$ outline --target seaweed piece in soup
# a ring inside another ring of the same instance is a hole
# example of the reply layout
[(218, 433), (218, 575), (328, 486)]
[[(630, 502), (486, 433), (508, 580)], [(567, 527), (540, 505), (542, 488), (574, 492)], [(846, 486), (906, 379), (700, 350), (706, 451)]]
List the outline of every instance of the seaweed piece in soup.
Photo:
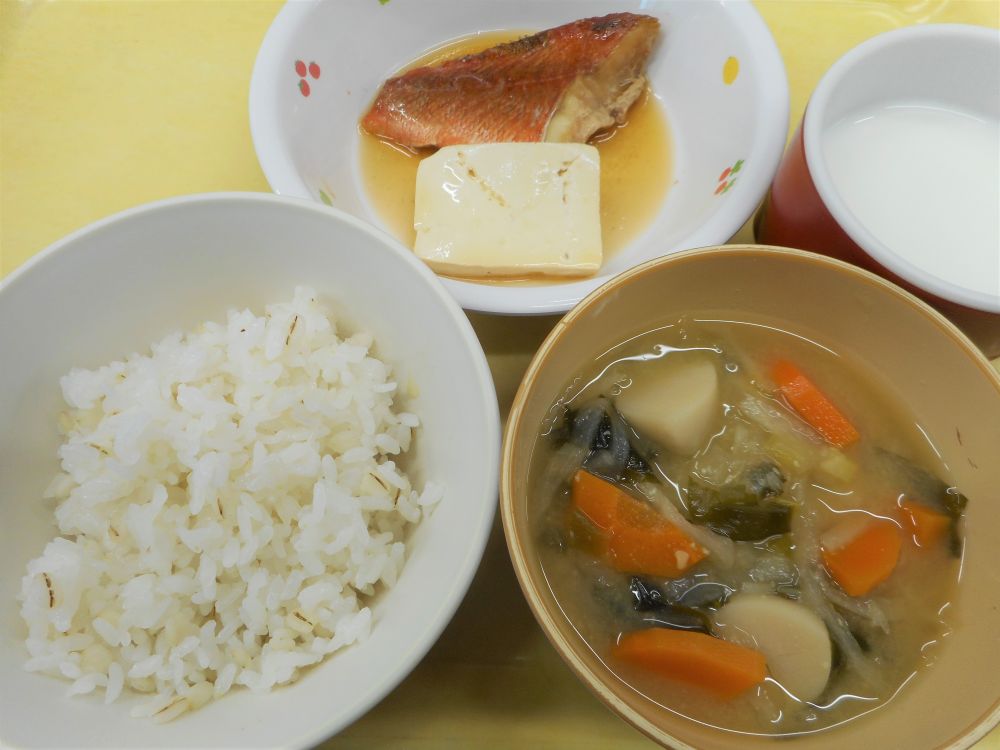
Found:
[(602, 415), (598, 428), (591, 443), (591, 450), (596, 451), (605, 450), (611, 447), (612, 443), (612, 425), (610, 417), (606, 411)]
[(626, 471), (641, 475), (649, 474), (650, 468), (648, 464), (639, 453), (637, 453), (633, 447), (628, 457), (626, 467)]
[(637, 576), (632, 576), (629, 586), (629, 589), (635, 599), (634, 608), (638, 611), (648, 611), (657, 609), (665, 606), (666, 602), (661, 591)]
[(711, 506), (703, 515), (693, 515), (692, 520), (697, 523), (701, 523), (717, 533), (736, 541), (760, 541), (776, 535), (780, 535), (790, 532), (791, 507), (787, 505), (769, 502), (751, 505), (730, 505), (718, 504)]
[(733, 587), (713, 579), (712, 575), (703, 571), (679, 578), (669, 579), (654, 584), (647, 578), (633, 577), (630, 587), (636, 602), (636, 610), (643, 607), (654, 609), (664, 603), (673, 604), (696, 609), (714, 609), (719, 607), (736, 591)]
[(623, 479), (628, 468), (630, 460), (635, 453), (630, 440), (631, 431), (613, 406), (606, 404), (600, 427), (592, 445), (592, 451), (584, 463), (584, 468), (597, 474), (619, 481)]
[(766, 461), (749, 468), (737, 481), (716, 487), (703, 483), (693, 477), (686, 489), (691, 520), (735, 541), (759, 541), (770, 537), (787, 533), (790, 529), (791, 507), (785, 503), (775, 502), (771, 499), (777, 497), (783, 492), (785, 477), (774, 462)]
[(707, 614), (696, 609), (678, 605), (666, 604), (660, 608), (642, 617), (642, 624), (647, 627), (658, 627), (679, 630), (691, 631), (711, 634), (711, 621)]
[(695, 607), (667, 601), (662, 592), (650, 583), (637, 576), (632, 576), (629, 585), (629, 589), (635, 600), (633, 607), (638, 612), (643, 613), (642, 622), (647, 626), (661, 627), (709, 633), (711, 629), (708, 614)]

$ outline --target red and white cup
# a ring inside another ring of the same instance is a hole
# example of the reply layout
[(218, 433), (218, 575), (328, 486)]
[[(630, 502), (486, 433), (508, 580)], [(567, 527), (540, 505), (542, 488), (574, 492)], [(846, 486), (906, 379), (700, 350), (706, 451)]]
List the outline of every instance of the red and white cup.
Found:
[[(985, 284), (996, 293), (963, 287), (919, 266), (880, 240), (857, 218), (831, 178), (823, 141), (834, 125), (855, 112), (900, 102), (933, 102), (945, 108), (982, 112), (985, 118), (1000, 120), (1000, 31), (968, 25), (926, 25), (899, 29), (872, 38), (843, 55), (824, 75), (809, 100), (803, 120), (788, 147), (754, 226), (758, 243), (801, 248), (840, 258), (884, 276), (932, 304), (958, 326), (991, 357), (1000, 356), (1000, 246), (997, 250), (997, 278)], [(955, 254), (955, 262), (961, 262), (961, 246), (941, 249)], [(939, 221), (958, 220), (945, 215), (934, 218)]]

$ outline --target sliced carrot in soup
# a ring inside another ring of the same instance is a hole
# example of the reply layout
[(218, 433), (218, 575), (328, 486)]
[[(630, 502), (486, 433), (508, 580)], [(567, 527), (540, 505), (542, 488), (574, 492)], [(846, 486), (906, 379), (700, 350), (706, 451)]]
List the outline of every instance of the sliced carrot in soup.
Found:
[(821, 543), (822, 558), (828, 571), (846, 593), (852, 596), (863, 596), (889, 577), (897, 564), (902, 543), (900, 531), (894, 523), (885, 519), (869, 518), (849, 534), (844, 534), (845, 525), (856, 525), (855, 519), (848, 519), (824, 534)]
[(579, 469), (574, 476), (572, 483), (572, 501), (574, 506), (599, 529), (607, 529), (611, 524), (616, 514), (619, 500), (625, 493), (615, 485), (585, 470)]
[(758, 651), (698, 632), (655, 628), (624, 634), (612, 651), (617, 658), (674, 679), (705, 688), (724, 698), (733, 698), (763, 681), (767, 675), (766, 658)]
[(706, 556), (706, 551), (677, 527), (651, 508), (628, 496), (619, 502), (619, 511), (608, 532), (608, 562), (619, 571), (674, 578), (683, 575), (688, 569)]
[(842, 448), (849, 446), (858, 440), (860, 436), (856, 428), (837, 408), (813, 382), (805, 376), (797, 366), (787, 360), (780, 360), (772, 367), (772, 376), (780, 391), (790, 406), (810, 425), (830, 443)]
[(615, 485), (581, 469), (574, 477), (572, 488), (573, 505), (605, 535), (601, 552), (611, 566), (618, 571), (666, 577), (678, 577), (706, 556), (707, 552), (680, 529), (647, 504), (632, 497)]
[(901, 505), (905, 522), (917, 545), (923, 548), (928, 548), (938, 543), (948, 531), (951, 521), (949, 517), (922, 504), (906, 500)]

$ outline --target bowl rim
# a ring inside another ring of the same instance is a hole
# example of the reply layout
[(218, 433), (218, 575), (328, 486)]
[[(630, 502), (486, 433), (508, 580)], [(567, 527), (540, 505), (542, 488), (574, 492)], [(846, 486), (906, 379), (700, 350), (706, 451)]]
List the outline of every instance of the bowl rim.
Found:
[[(857, 278), (862, 283), (888, 292), (918, 311), (933, 325), (949, 336), (978, 367), (1000, 394), (1000, 374), (973, 343), (950, 321), (926, 303), (895, 284), (871, 272), (842, 261), (805, 250), (747, 243), (704, 247), (681, 252), (649, 261), (619, 275), (590, 294), (557, 323), (538, 349), (525, 372), (511, 406), (503, 437), (500, 478), (500, 512), (505, 537), (515, 574), (531, 611), (546, 637), (566, 664), (587, 689), (622, 718), (649, 738), (667, 747), (675, 747), (679, 750), (698, 750), (646, 720), (619, 698), (602, 690), (602, 682), (590, 671), (569, 643), (554, 634), (554, 618), (546, 610), (539, 592), (531, 585), (526, 550), (522, 540), (515, 532), (514, 518), (513, 473), (514, 437), (520, 432), (525, 403), (542, 368), (569, 328), (581, 316), (613, 292), (626, 286), (638, 277), (659, 270), (664, 266), (695, 261), (703, 257), (721, 255), (746, 257), (748, 253), (776, 257), (785, 257), (797, 262), (816, 263), (833, 271)], [(1000, 722), (1000, 695), (992, 706), (971, 725), (935, 750), (964, 750), (983, 737)]]
[[(736, 234), (757, 208), (777, 170), (786, 144), (790, 112), (790, 97), (787, 75), (781, 54), (769, 28), (758, 10), (748, 1), (713, 0), (729, 15), (745, 39), (759, 74), (757, 128), (747, 156), (754, 158), (755, 168), (741, 179), (747, 183), (705, 221), (682, 239), (673, 253), (704, 245), (724, 242)], [(283, 138), (279, 105), (281, 55), (321, 0), (309, 2), (288, 2), (279, 12), (267, 30), (256, 57), (250, 81), (248, 103), (251, 136), (258, 161), (271, 189), (277, 194), (318, 201), (294, 166), (290, 148)], [(523, 286), (471, 282), (440, 276), (440, 280), (465, 310), (504, 315), (540, 315), (566, 313), (587, 295), (616, 275), (606, 272), (579, 280), (547, 282)]]
[(426, 629), (410, 647), (387, 679), (378, 683), (369, 695), (357, 702), (344, 714), (323, 719), (314, 729), (303, 731), (279, 745), (287, 749), (312, 747), (345, 728), (369, 711), (401, 683), (414, 669), (440, 637), (464, 599), (481, 562), (495, 519), (499, 468), (501, 425), (495, 387), (484, 351), (467, 316), (430, 269), (392, 237), (368, 223), (343, 211), (312, 201), (254, 192), (214, 192), (171, 197), (126, 209), (79, 228), (38, 252), (0, 281), (0, 296), (45, 265), (54, 264), (64, 251), (80, 240), (120, 223), (133, 221), (151, 214), (172, 211), (193, 205), (234, 204), (269, 206), (324, 215), (327, 219), (345, 223), (363, 232), (382, 245), (421, 278), (456, 326), (463, 349), (468, 352), (477, 380), (477, 400), (482, 402), (487, 428), (480, 437), (485, 447), (483, 506), (475, 527), (466, 530), (467, 543), (461, 563), (446, 599), (438, 603)]
[(979, 44), (992, 44), (1000, 56), (1000, 34), (996, 30), (969, 24), (929, 24), (894, 29), (867, 39), (838, 58), (820, 79), (811, 95), (803, 117), (803, 146), (808, 169), (821, 199), (835, 220), (859, 248), (891, 272), (914, 286), (951, 302), (991, 313), (1000, 313), (1000, 290), (994, 295), (961, 286), (925, 270), (891, 248), (868, 229), (850, 209), (837, 188), (829, 171), (823, 149), (823, 123), (831, 96), (849, 73), (883, 51), (912, 44), (927, 45), (939, 40), (956, 40)]

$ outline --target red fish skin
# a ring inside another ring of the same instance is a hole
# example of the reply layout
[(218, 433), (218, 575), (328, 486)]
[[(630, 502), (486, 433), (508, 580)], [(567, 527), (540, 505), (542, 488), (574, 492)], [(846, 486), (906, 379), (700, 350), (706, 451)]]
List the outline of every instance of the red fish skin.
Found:
[(600, 17), (579, 20), (445, 63), (416, 68), (386, 81), (361, 124), (367, 131), (408, 146), (438, 146), (498, 142), (544, 141), (546, 128), (567, 89), (579, 77), (595, 70), (615, 49), (628, 34), (638, 30), (655, 33), (660, 23), (653, 17), (628, 13), (615, 13)]

